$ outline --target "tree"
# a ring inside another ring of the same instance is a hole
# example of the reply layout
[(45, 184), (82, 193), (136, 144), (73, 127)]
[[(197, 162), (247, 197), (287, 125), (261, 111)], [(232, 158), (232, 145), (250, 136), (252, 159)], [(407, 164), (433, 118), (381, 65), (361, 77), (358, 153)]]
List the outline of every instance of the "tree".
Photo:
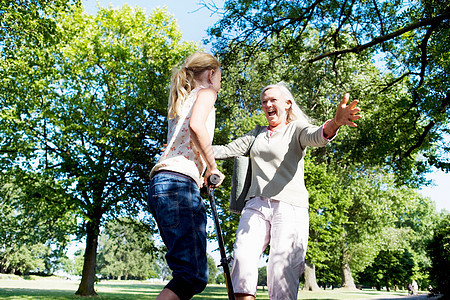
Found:
[(15, 57), (18, 52), (36, 49), (36, 48), (50, 46), (58, 43), (58, 33), (56, 29), (57, 25), (54, 18), (58, 13), (69, 11), (73, 5), (79, 5), (81, 1), (49, 0), (36, 0), (32, 1), (0, 1), (0, 20), (1, 24), (0, 31), (0, 44), (2, 47), (2, 54), (7, 57)]
[(39, 269), (39, 273), (51, 274), (57, 269), (58, 261), (63, 255), (65, 248), (69, 242), (68, 233), (74, 233), (76, 228), (75, 215), (71, 209), (73, 204), (72, 199), (57, 181), (43, 174), (28, 172), (18, 169), (11, 169), (0, 174), (0, 215), (2, 222), (0, 229), (0, 272), (17, 272), (22, 274)]
[(8, 273), (22, 275), (26, 275), (32, 272), (38, 273), (40, 271), (44, 272), (46, 268), (45, 259), (50, 256), (50, 248), (42, 244), (25, 244), (14, 248), (10, 247), (5, 247), (0, 253), (0, 273)]
[(351, 179), (352, 184), (347, 184), (348, 187), (346, 192), (351, 195), (352, 203), (347, 212), (348, 219), (343, 225), (345, 230), (340, 240), (340, 250), (341, 254), (340, 263), (342, 275), (342, 286), (352, 289), (355, 289), (353, 274), (363, 271), (376, 257), (382, 249), (405, 249), (404, 235), (405, 231), (401, 229), (395, 228), (395, 221), (400, 212), (404, 212), (405, 204), (411, 199), (403, 196), (407, 193), (401, 189), (396, 187), (393, 181), (393, 176), (385, 173), (380, 170), (375, 170), (368, 172), (353, 175)]
[(153, 253), (156, 253), (154, 242), (146, 227), (141, 223), (129, 218), (120, 218), (117, 220), (112, 220), (107, 223), (100, 237), (98, 256), (98, 273), (102, 274), (102, 277), (122, 279), (126, 280), (130, 278), (142, 280), (157, 277), (157, 271), (155, 267), (155, 261)]
[(78, 249), (74, 254), (74, 255), (73, 259), (70, 258), (66, 256), (62, 258), (61, 263), (61, 269), (67, 273), (67, 274), (72, 275), (81, 276), (82, 274), (84, 259), (83, 257), (84, 249)]
[[(257, 53), (245, 63), (237, 59), (231, 65), (224, 65), (225, 81), (233, 83), (230, 89), (225, 86), (218, 103), (218, 109), (224, 120), (217, 123), (224, 125), (219, 130), (216, 143), (221, 143), (220, 138), (231, 139), (244, 133), (253, 127), (255, 123), (266, 124), (264, 114), (259, 114), (260, 110), (259, 89), (266, 84), (282, 80), (288, 82), (296, 100), (310, 117), (312, 123), (319, 124), (332, 117), (341, 96), (335, 92), (353, 84), (352, 90), (359, 96), (363, 95), (369, 105), (378, 105), (379, 97), (366, 83), (378, 79), (379, 73), (370, 62), (368, 57), (357, 58), (350, 55), (346, 61), (342, 60), (333, 65), (339, 69), (334, 70), (332, 65), (322, 61), (310, 66), (296, 64), (295, 60), (307, 54), (297, 53), (272, 62), (273, 66), (267, 68), (271, 56), (266, 53)], [(351, 213), (359, 211), (350, 209), (353, 202), (352, 191), (343, 189), (346, 185), (351, 186), (354, 174), (363, 172), (366, 161), (356, 161), (348, 145), (355, 145), (358, 136), (364, 134), (367, 127), (362, 124), (363, 130), (341, 129), (335, 141), (325, 148), (309, 149), (311, 163), (306, 162), (306, 184), (310, 192), (311, 208), (310, 246), (308, 250), (308, 260), (314, 264), (319, 263), (320, 267), (327, 268), (331, 262), (339, 261), (339, 257), (333, 257), (339, 241), (345, 243), (340, 235), (345, 233), (345, 225)], [(235, 216), (225, 216), (222, 222), (232, 228)], [(329, 283), (335, 283), (336, 277), (331, 278), (323, 279)], [(240, 72), (247, 64), (253, 67), (244, 72)], [(316, 44), (317, 40), (312, 36), (309, 43)], [(219, 201), (224, 210), (228, 203)], [(232, 244), (233, 236), (226, 235), (231, 241), (227, 245)], [(238, 128), (234, 132), (228, 128)], [(377, 255), (373, 252), (372, 259)], [(372, 163), (369, 160), (367, 168)], [(223, 166), (228, 167), (226, 161)], [(281, 43), (284, 37), (280, 37)], [(275, 49), (273, 55), (277, 54)]]
[(164, 245), (160, 247), (156, 253), (156, 266), (158, 271), (157, 272), (159, 276), (159, 278), (163, 281), (168, 281), (172, 279), (172, 272), (168, 265), (164, 255), (164, 253), (167, 253), (167, 249), (165, 245)]
[(427, 290), (430, 280), (430, 273), (431, 261), (427, 251), (427, 247), (432, 239), (436, 228), (441, 217), (437, 214), (435, 205), (431, 200), (419, 194), (414, 190), (403, 190), (403, 198), (408, 199), (405, 203), (403, 211), (399, 211), (397, 217), (395, 224), (395, 228), (403, 228), (405, 232), (403, 236), (408, 245), (408, 251), (412, 254), (414, 262), (412, 277), (418, 284), (420, 289)]
[(326, 163), (314, 163), (309, 155), (305, 159), (305, 184), (309, 193), (309, 222), (310, 226), (306, 265), (305, 270), (305, 283), (303, 289), (313, 291), (319, 289), (316, 279), (316, 265), (319, 270), (324, 270), (321, 274), (320, 281), (325, 287), (328, 284), (336, 284), (335, 272), (333, 272), (332, 263), (338, 260), (335, 249), (339, 249), (339, 242), (340, 238), (344, 232), (344, 224), (348, 218), (346, 213), (351, 203), (351, 199), (339, 185), (341, 180), (339, 176), (331, 170), (328, 170)]
[[(218, 124), (223, 124), (215, 142), (222, 143), (218, 140), (225, 137), (225, 141), (241, 134), (252, 128), (254, 123), (266, 124), (265, 116), (257, 113), (260, 111), (259, 89), (266, 84), (281, 80), (289, 82), (294, 98), (311, 118), (311, 122), (319, 124), (332, 117), (335, 111), (336, 104), (340, 99), (336, 91), (352, 84), (354, 93), (366, 99), (368, 105), (379, 106), (379, 96), (366, 84), (377, 79), (380, 74), (370, 62), (368, 57), (358, 58), (351, 56), (334, 64), (339, 70), (333, 71), (333, 66), (321, 61), (309, 67), (295, 64), (295, 59), (305, 54), (299, 53), (273, 62), (273, 68), (266, 68), (270, 57), (267, 53), (256, 53), (248, 62), (242, 62), (236, 57), (237, 64), (224, 65), (224, 73), (231, 77), (223, 79), (234, 83), (229, 90), (225, 85), (218, 103), (218, 109), (222, 116), (227, 116)], [(357, 145), (356, 141), (360, 135), (366, 134), (367, 127), (362, 120), (360, 125), (363, 129), (357, 130), (342, 128), (334, 141), (325, 148), (309, 149), (311, 163), (305, 162), (305, 177), (310, 196), (311, 207), (310, 246), (307, 252), (309, 262), (321, 264), (319, 267), (328, 268), (331, 261), (338, 265), (340, 258), (333, 256), (335, 249), (342, 249), (339, 240), (345, 246), (345, 226), (352, 214), (358, 213), (358, 209), (352, 209), (354, 193), (365, 193), (363, 188), (359, 191), (344, 188), (353, 185), (355, 174), (364, 174), (365, 168), (369, 168), (371, 164), (378, 165), (379, 161), (370, 161), (360, 156), (361, 161), (356, 161), (347, 145)], [(233, 216), (226, 216), (221, 220), (225, 224), (234, 224)], [(375, 251), (368, 252), (360, 251), (362, 255), (372, 253), (366, 260), (373, 259), (376, 255)], [(239, 72), (247, 63), (253, 67), (245, 72)], [(323, 279), (329, 283), (335, 283), (336, 277)], [(225, 210), (227, 202), (218, 201)], [(312, 37), (309, 43), (314, 44), (318, 42)], [(249, 110), (252, 114), (252, 123), (248, 115)], [(232, 244), (233, 236), (227, 236), (231, 241), (228, 245)], [(228, 128), (238, 128), (235, 132)], [(369, 190), (374, 190), (379, 185), (376, 185)], [(364, 200), (370, 196), (364, 194)], [(377, 172), (369, 170), (368, 174)], [(349, 261), (351, 256), (345, 256)], [(226, 161), (223, 166), (228, 167)], [(373, 131), (378, 130), (372, 126)]]
[(135, 9), (125, 6), (121, 9), (100, 9), (96, 16), (88, 16), (81, 7), (75, 6), (71, 12), (59, 10), (54, 20), (57, 43), (37, 45), (17, 49), (12, 58), (3, 47), (0, 64), (2, 85), (0, 92), (1, 117), (0, 125), (1, 148), (3, 163), (41, 171), (58, 180), (74, 202), (73, 208), (83, 220), (78, 234), (86, 237), (83, 273), (77, 295), (96, 295), (94, 288), (98, 239), (101, 225), (113, 216), (139, 215), (145, 202), (149, 171), (160, 152), (159, 148), (165, 140), (165, 121), (170, 69), (199, 46), (181, 41), (181, 34), (174, 19), (164, 9), (157, 9), (148, 16), (139, 8)]
[(380, 290), (383, 285), (389, 291), (391, 287), (406, 286), (411, 280), (414, 263), (411, 252), (404, 250), (398, 250), (394, 251), (388, 250), (381, 250), (372, 264), (366, 268), (361, 276), (361, 280), (364, 285), (376, 286), (377, 290)]
[(221, 274), (218, 274), (216, 278), (216, 282), (214, 283), (219, 284), (225, 284), (225, 277), (224, 273), (219, 273)]
[(303, 290), (308, 291), (317, 291), (320, 289), (317, 283), (315, 265), (310, 263), (307, 259), (305, 262), (304, 279), (304, 283)]
[(216, 276), (218, 272), (218, 269), (212, 256), (208, 254), (207, 255), (208, 267), (209, 275), (208, 279), (208, 283), (215, 283), (216, 281)]
[(449, 281), (448, 271), (450, 267), (450, 214), (445, 214), (442, 218), (438, 226), (428, 247), (429, 254), (432, 262), (430, 273), (434, 284), (434, 288), (445, 297), (450, 297), (450, 279)]
[(266, 267), (262, 267), (258, 269), (258, 278), (257, 285), (260, 286), (267, 286), (267, 269)]
[[(397, 230), (394, 223), (399, 212), (391, 210), (403, 208), (408, 198), (402, 199), (395, 195), (396, 188), (405, 185), (413, 188), (425, 183), (423, 175), (434, 165), (445, 170), (449, 168), (448, 156), (442, 154), (448, 152), (449, 146), (442, 138), (448, 130), (449, 118), (448, 46), (449, 30), (449, 4), (441, 1), (373, 1), (369, 3), (362, 1), (347, 2), (343, 1), (226, 1), (222, 19), (209, 30), (216, 49), (222, 60), (225, 78), (232, 88), (223, 87), (218, 103), (219, 123), (224, 126), (219, 128), (216, 143), (226, 143), (247, 128), (246, 121), (252, 116), (259, 116), (259, 91), (264, 85), (281, 80), (288, 82), (295, 97), (311, 118), (319, 123), (331, 116), (343, 92), (348, 91), (363, 104), (364, 118), (358, 122), (358, 129), (341, 129), (335, 141), (328, 147), (311, 151), (313, 163), (326, 163), (328, 170), (340, 175), (339, 187), (350, 186), (342, 192), (352, 203), (342, 207), (333, 229), (341, 229), (340, 246), (341, 258), (328, 257), (328, 262), (338, 263), (342, 269), (343, 283), (354, 286), (352, 271), (361, 272), (376, 257), (385, 238), (405, 236), (405, 230)], [(224, 227), (235, 229), (235, 216), (222, 216)], [(370, 61), (380, 57), (384, 65), (377, 68)], [(356, 183), (366, 188), (350, 187)], [(230, 163), (226, 162), (222, 165), (228, 170)], [(224, 211), (227, 204), (219, 201)], [(224, 200), (229, 197), (224, 191)], [(387, 191), (384, 184), (390, 185)]]
[[(392, 167), (400, 175), (404, 175), (403, 181), (414, 178), (413, 174), (420, 175), (431, 165), (447, 171), (450, 167), (448, 157), (440, 155), (450, 150), (443, 138), (448, 131), (450, 98), (448, 75), (450, 71), (448, 42), (450, 31), (450, 5), (448, 1), (434, 0), (404, 1), (400, 0), (382, 1), (300, 1), (241, 1), (225, 1), (222, 18), (209, 31), (216, 49), (226, 63), (238, 65), (243, 62), (250, 62), (254, 56), (265, 56), (269, 58), (264, 60), (267, 69), (275, 70), (278, 63), (284, 60), (296, 61), (295, 69), (300, 72), (319, 63), (329, 64), (329, 70), (339, 76), (345, 76), (338, 63), (355, 54), (358, 58), (377, 55), (382, 58), (387, 76), (369, 84), (382, 96), (386, 91), (394, 95), (391, 89), (405, 88), (407, 97), (394, 97), (371, 109), (383, 112), (382, 119), (373, 119), (371, 125), (383, 124), (383, 130), (374, 135), (371, 130), (353, 140), (361, 147), (346, 150), (353, 151), (354, 157), (365, 157), (375, 160), (383, 157), (385, 164)], [(247, 63), (240, 73), (246, 73), (254, 65)], [(416, 160), (418, 153), (422, 153), (428, 160)], [(317, 43), (311, 42), (311, 37), (316, 37)]]

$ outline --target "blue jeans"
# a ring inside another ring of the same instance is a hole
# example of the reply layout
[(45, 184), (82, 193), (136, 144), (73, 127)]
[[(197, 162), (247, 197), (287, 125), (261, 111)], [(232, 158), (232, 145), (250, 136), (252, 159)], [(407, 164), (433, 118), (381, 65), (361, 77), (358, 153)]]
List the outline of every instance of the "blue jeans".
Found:
[(165, 257), (172, 272), (173, 278), (166, 287), (173, 291), (182, 299), (188, 299), (204, 290), (208, 281), (208, 266), (206, 252), (206, 210), (200, 195), (200, 191), (194, 180), (186, 176), (172, 172), (159, 172), (152, 178), (148, 196), (148, 206), (158, 225), (161, 236), (168, 250)]

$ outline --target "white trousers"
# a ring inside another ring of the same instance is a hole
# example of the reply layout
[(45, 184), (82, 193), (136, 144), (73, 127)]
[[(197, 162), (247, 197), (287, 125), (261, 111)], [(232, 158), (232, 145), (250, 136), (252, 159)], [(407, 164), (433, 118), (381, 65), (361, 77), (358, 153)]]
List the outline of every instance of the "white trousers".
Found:
[(242, 293), (256, 296), (258, 273), (258, 263), (262, 253), (270, 242), (270, 250), (267, 268), (267, 282), (270, 300), (292, 300), (297, 299), (300, 275), (304, 272), (306, 252), (309, 232), (309, 222), (308, 209), (265, 198), (256, 197), (249, 200), (246, 204), (241, 216), (234, 246), (234, 257), (231, 277), (235, 293)]

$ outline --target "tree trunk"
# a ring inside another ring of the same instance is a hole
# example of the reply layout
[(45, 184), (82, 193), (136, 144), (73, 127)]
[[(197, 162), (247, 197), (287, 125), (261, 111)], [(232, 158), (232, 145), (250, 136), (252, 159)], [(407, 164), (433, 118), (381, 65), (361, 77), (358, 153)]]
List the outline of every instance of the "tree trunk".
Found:
[(306, 261), (304, 274), (305, 282), (303, 289), (303, 290), (308, 291), (316, 291), (320, 290), (316, 280), (315, 269), (315, 265), (312, 264), (307, 261)]
[(351, 290), (356, 290), (356, 287), (354, 282), (349, 264), (346, 262), (342, 261), (341, 264), (341, 270), (342, 288), (343, 288)]
[(99, 222), (100, 218), (96, 219), (95, 218), (87, 223), (86, 228), (87, 239), (86, 237), (86, 248), (84, 256), (84, 262), (82, 274), (82, 278), (78, 289), (75, 295), (86, 296), (96, 296), (97, 294), (94, 289), (94, 286), (96, 278), (96, 261), (98, 241), (99, 229)]

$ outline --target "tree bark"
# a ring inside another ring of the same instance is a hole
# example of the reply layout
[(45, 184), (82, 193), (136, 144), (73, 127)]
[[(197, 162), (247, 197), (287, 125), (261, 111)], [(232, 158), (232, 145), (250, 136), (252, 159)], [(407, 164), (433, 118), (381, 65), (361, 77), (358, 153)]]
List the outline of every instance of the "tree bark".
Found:
[(99, 219), (95, 219), (87, 223), (86, 228), (87, 239), (86, 237), (86, 248), (84, 256), (84, 262), (82, 274), (82, 278), (78, 289), (75, 295), (86, 296), (96, 296), (97, 294), (95, 291), (94, 287), (96, 276), (96, 262), (98, 241), (99, 229)]
[(341, 274), (342, 284), (342, 288), (352, 290), (356, 290), (356, 288), (349, 264), (348, 263), (343, 261), (342, 263), (341, 261)]
[(315, 272), (315, 265), (311, 264), (310, 262), (306, 261), (305, 268), (304, 276), (305, 278), (305, 283), (303, 289), (303, 290), (308, 291), (316, 291), (320, 290), (320, 289), (317, 283)]

